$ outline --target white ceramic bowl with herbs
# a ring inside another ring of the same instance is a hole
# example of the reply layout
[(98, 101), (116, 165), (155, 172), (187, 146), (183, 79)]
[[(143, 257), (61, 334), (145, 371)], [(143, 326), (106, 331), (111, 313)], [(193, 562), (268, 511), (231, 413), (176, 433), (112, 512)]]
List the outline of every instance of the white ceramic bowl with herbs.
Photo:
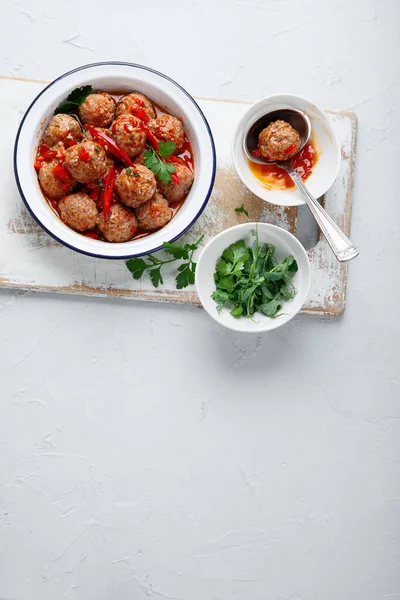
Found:
[(308, 296), (311, 279), (311, 271), (307, 253), (301, 243), (289, 232), (274, 225), (263, 223), (245, 223), (223, 231), (210, 241), (203, 250), (198, 260), (196, 272), (196, 285), (198, 296), (205, 310), (217, 322), (227, 328), (237, 332), (260, 333), (275, 329), (287, 323), (300, 311)]

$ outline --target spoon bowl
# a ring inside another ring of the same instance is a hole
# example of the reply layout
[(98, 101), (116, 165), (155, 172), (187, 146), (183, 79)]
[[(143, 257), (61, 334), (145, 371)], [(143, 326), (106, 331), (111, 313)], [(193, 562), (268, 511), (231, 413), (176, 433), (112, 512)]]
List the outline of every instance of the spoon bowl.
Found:
[(283, 161), (273, 161), (265, 159), (253, 155), (253, 151), (257, 148), (258, 144), (259, 134), (271, 123), (278, 120), (282, 120), (290, 124), (299, 134), (301, 141), (301, 145), (297, 153), (306, 145), (310, 138), (312, 129), (310, 119), (303, 111), (292, 108), (276, 109), (265, 114), (258, 118), (249, 129), (243, 140), (243, 148), (246, 155), (251, 161), (260, 164), (278, 164)]

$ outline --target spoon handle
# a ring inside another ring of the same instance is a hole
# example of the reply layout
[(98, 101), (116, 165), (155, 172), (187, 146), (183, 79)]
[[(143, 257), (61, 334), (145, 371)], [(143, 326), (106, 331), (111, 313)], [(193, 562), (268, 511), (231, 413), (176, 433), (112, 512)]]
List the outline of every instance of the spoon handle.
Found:
[(358, 256), (359, 252), (353, 244), (345, 235), (315, 198), (312, 195), (304, 184), (300, 176), (292, 166), (286, 162), (283, 166), (293, 180), (316, 220), (322, 232), (336, 257), (339, 262), (346, 262)]

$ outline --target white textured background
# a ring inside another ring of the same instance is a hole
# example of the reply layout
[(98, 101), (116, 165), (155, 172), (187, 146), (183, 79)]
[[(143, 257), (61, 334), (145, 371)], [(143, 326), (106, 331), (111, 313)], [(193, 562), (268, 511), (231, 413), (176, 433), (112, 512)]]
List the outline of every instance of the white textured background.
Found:
[(307, 96), (324, 107), (355, 109), (360, 120), (352, 237), (362, 254), (350, 267), (347, 311), (342, 319), (330, 322), (300, 316), (283, 329), (252, 339), (221, 330), (200, 309), (1, 291), (0, 300), (0, 600), (164, 600), (396, 600), (400, 598), (400, 527), (399, 270), (400, 4), (398, 0), (97, 0), (0, 0), (0, 74), (49, 79), (76, 66), (93, 61), (118, 59), (146, 64), (169, 74), (194, 94), (250, 100), (272, 92), (291, 91)]

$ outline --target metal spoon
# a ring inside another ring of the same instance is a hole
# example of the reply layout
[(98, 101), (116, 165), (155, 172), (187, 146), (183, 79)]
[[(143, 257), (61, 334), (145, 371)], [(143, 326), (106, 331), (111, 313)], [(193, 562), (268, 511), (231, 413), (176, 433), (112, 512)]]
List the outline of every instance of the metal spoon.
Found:
[(284, 169), (294, 182), (312, 213), (338, 261), (345, 262), (357, 257), (359, 252), (324, 209), (308, 190), (297, 171), (292, 167), (292, 159), (281, 161), (269, 161), (251, 154), (258, 147), (258, 137), (261, 131), (272, 122), (279, 119), (287, 122), (300, 134), (301, 144), (299, 151), (304, 147), (311, 137), (311, 123), (307, 115), (300, 110), (287, 108), (272, 111), (261, 117), (252, 125), (243, 140), (244, 151), (249, 160), (259, 164), (276, 164)]

